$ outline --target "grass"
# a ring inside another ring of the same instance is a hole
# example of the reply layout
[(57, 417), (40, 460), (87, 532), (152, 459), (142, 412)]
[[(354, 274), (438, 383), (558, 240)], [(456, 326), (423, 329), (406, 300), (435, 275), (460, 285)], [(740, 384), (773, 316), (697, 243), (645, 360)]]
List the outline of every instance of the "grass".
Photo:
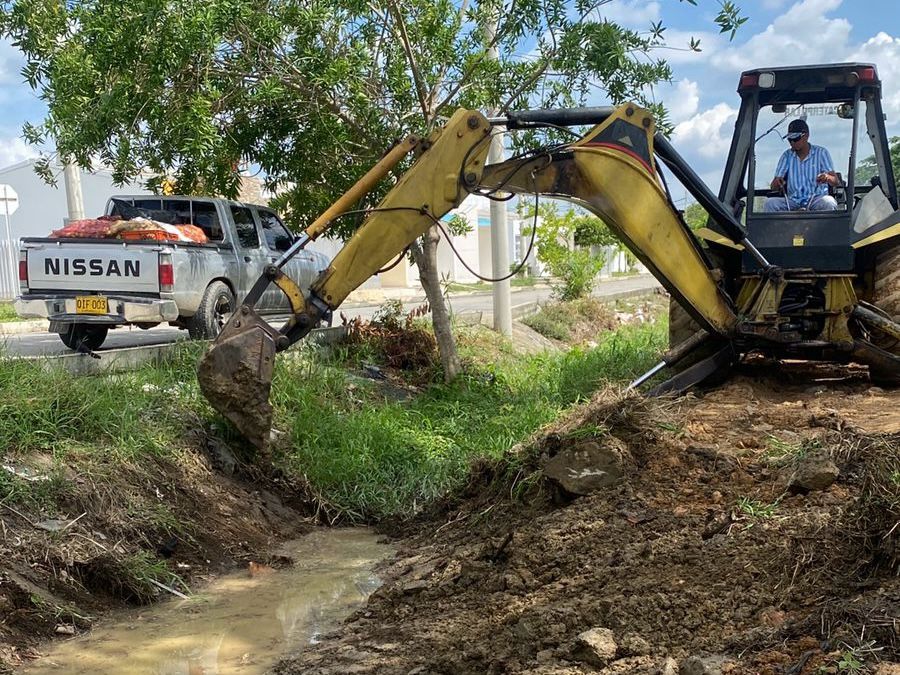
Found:
[(778, 501), (769, 504), (747, 497), (743, 497), (739, 499), (737, 507), (740, 512), (752, 518), (770, 518), (774, 516), (779, 505)]
[[(451, 293), (466, 292), (486, 292), (492, 290), (492, 284), (486, 282), (479, 281), (469, 283), (451, 282), (446, 285), (446, 290)], [(517, 276), (510, 279), (510, 286), (514, 288), (523, 287), (533, 287), (540, 281), (538, 278), (529, 276), (519, 277)]]
[(14, 306), (12, 302), (4, 301), (0, 301), (0, 323), (21, 321), (25, 320), (17, 315), (14, 309)]
[(769, 434), (766, 440), (766, 458), (777, 466), (782, 466), (803, 458), (811, 451), (819, 448), (820, 444), (818, 440), (812, 439), (806, 439), (793, 442), (783, 440)]
[(292, 452), (282, 458), (290, 473), (302, 472), (337, 511), (356, 519), (371, 519), (411, 510), (460, 484), (473, 458), (496, 458), (541, 427), (557, 418), (563, 409), (587, 399), (603, 383), (628, 380), (650, 364), (665, 342), (665, 328), (657, 324), (612, 333), (594, 350), (573, 349), (564, 354), (546, 354), (528, 358), (501, 356), (491, 363), (483, 363), (451, 385), (434, 386), (408, 403), (380, 401), (377, 389), (355, 393), (366, 397), (364, 405), (347, 404), (343, 376), (321, 365), (313, 378), (295, 377), (289, 370), (302, 364), (290, 364), (280, 370), (274, 388), (279, 419), (290, 426)]
[(544, 336), (564, 342), (595, 336), (598, 332), (614, 328), (616, 323), (614, 311), (608, 304), (597, 298), (588, 297), (566, 302), (553, 302), (543, 305), (538, 313), (522, 319), (524, 323)]
[[(272, 398), (277, 428), (288, 433), (289, 440), (274, 458), (280, 469), (294, 476), (305, 476), (316, 493), (338, 516), (350, 520), (371, 520), (392, 514), (414, 512), (424, 503), (462, 483), (472, 460), (482, 457), (497, 458), (573, 404), (581, 402), (606, 383), (626, 381), (649, 366), (665, 346), (666, 328), (662, 322), (627, 328), (606, 335), (597, 347), (528, 357), (514, 356), (504, 340), (486, 331), (460, 341), (461, 352), (469, 366), (467, 373), (451, 385), (435, 384), (405, 402), (388, 398), (377, 383), (355, 377), (349, 387), (345, 357), (340, 349), (330, 356), (309, 345), (278, 358)], [(195, 377), (196, 362), (205, 346), (190, 343), (179, 346), (172, 361), (123, 374), (81, 377), (18, 360), (0, 360), (0, 446), (6, 459), (27, 463), (37, 455), (50, 462), (48, 482), (28, 482), (0, 468), (0, 501), (44, 506), (65, 494), (64, 468), (70, 467), (99, 481), (119, 463), (139, 463), (141, 458), (191, 450), (188, 432), (200, 426), (236, 444), (241, 442), (201, 396)], [(167, 512), (149, 514), (164, 529), (178, 529)]]

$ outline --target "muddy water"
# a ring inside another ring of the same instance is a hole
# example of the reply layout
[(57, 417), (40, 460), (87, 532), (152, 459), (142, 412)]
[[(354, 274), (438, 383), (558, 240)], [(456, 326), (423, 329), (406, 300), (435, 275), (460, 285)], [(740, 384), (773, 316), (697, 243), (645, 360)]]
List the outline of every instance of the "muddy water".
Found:
[(392, 552), (389, 546), (377, 543), (377, 535), (362, 529), (317, 531), (281, 549), (297, 562), (292, 568), (251, 574), (244, 572), (219, 579), (188, 600), (172, 600), (141, 611), (111, 617), (88, 635), (54, 645), (46, 656), (23, 671), (28, 674), (105, 675), (248, 675), (262, 673), (280, 656), (314, 642), (357, 608), (382, 583), (372, 572), (375, 563)]

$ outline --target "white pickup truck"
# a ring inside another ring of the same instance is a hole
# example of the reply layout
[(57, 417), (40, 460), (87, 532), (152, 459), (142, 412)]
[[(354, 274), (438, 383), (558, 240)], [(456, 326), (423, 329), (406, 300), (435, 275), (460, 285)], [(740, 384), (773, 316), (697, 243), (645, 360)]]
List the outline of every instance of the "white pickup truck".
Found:
[[(179, 196), (142, 196), (114, 196), (107, 205), (107, 215), (115, 215), (127, 206), (150, 214), (164, 212), (174, 221), (197, 226), (207, 235), (208, 243), (160, 241), (125, 241), (117, 239), (24, 238), (19, 253), (20, 294), (14, 306), (21, 317), (50, 319), (50, 331), (58, 333), (68, 348), (93, 351), (102, 345), (111, 326), (130, 325), (149, 328), (165, 322), (187, 330), (194, 339), (214, 338), (266, 267), (291, 245), (294, 238), (274, 211), (263, 206), (249, 205), (222, 199)], [(285, 265), (282, 270), (306, 290), (329, 262), (324, 254), (304, 250)], [(255, 307), (265, 314), (289, 314), (288, 299), (272, 284)]]

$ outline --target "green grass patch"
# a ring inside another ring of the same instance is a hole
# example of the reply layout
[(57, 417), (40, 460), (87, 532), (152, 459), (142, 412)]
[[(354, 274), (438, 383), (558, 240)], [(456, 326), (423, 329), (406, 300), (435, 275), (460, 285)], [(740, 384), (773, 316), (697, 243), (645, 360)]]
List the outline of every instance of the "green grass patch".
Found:
[(13, 303), (6, 301), (0, 301), (0, 323), (20, 321), (24, 320), (16, 314)]
[(148, 454), (167, 454), (191, 423), (186, 414), (190, 408), (202, 407), (193, 371), (198, 349), (182, 350), (178, 362), (162, 367), (150, 367), (124, 374), (76, 377), (61, 369), (48, 368), (35, 362), (13, 359), (0, 359), (0, 445), (6, 452), (49, 451), (62, 455), (96, 452), (113, 453), (126, 459)]
[(607, 304), (596, 298), (588, 297), (571, 301), (547, 303), (535, 314), (523, 319), (524, 323), (544, 336), (564, 342), (576, 342), (589, 338), (595, 337), (600, 333), (610, 331), (618, 325), (614, 310)]
[(349, 400), (344, 374), (322, 364), (310, 375), (309, 366), (299, 361), (281, 363), (274, 387), (278, 420), (290, 427), (292, 451), (279, 459), (289, 472), (302, 472), (335, 510), (355, 519), (373, 519), (396, 513), (407, 513), (460, 484), (474, 458), (499, 458), (511, 447), (559, 416), (565, 408), (587, 399), (599, 387), (609, 382), (623, 382), (649, 367), (665, 345), (666, 333), (663, 324), (651, 324), (610, 333), (597, 348), (528, 357), (511, 357), (498, 350), (496, 361), (478, 366), (451, 385), (436, 385), (409, 401), (400, 403), (382, 398), (376, 385), (354, 393), (356, 400)]

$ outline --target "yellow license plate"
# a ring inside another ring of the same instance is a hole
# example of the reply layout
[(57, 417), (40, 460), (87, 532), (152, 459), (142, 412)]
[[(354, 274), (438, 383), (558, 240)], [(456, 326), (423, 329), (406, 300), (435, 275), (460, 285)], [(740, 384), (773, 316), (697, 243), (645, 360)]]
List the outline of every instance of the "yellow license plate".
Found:
[(76, 296), (76, 313), (83, 314), (108, 314), (108, 299), (103, 296)]

